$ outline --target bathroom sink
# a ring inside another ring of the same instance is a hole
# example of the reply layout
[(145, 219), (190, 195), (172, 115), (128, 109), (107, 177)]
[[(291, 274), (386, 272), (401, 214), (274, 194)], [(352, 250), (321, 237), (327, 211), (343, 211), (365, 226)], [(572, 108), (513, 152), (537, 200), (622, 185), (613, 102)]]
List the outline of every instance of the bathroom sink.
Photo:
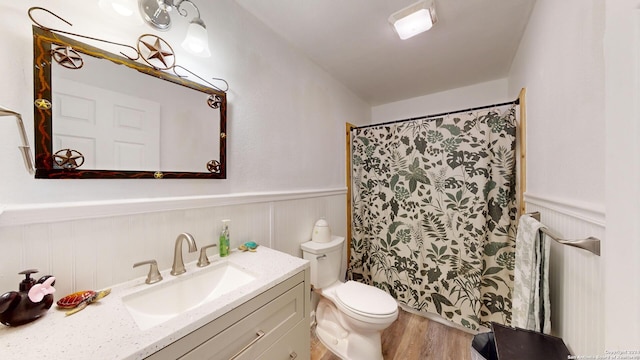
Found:
[(122, 298), (123, 303), (141, 330), (145, 330), (168, 320), (185, 312), (207, 303), (256, 279), (255, 275), (227, 261), (214, 263), (206, 268), (190, 274), (185, 274), (143, 290), (127, 295)]

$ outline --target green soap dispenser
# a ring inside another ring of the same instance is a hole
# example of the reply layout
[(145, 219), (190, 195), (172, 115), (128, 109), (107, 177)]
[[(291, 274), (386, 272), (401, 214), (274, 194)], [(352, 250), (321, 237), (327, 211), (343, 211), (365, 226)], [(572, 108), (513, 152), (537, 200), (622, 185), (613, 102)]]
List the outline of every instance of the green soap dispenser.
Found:
[(219, 253), (220, 257), (225, 257), (229, 255), (230, 244), (229, 237), (229, 229), (228, 225), (230, 221), (230, 220), (226, 219), (228, 220), (222, 220), (223, 228), (220, 235), (219, 240)]

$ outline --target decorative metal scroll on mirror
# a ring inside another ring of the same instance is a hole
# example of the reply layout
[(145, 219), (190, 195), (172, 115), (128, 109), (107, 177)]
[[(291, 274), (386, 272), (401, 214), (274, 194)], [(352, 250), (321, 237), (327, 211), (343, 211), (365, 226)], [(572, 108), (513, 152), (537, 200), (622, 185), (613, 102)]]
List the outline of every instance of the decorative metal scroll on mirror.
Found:
[[(36, 178), (199, 178), (226, 179), (226, 92), (229, 86), (223, 79), (211, 78), (224, 85), (222, 89), (176, 63), (172, 47), (161, 38), (150, 34), (140, 36), (136, 47), (44, 27), (34, 20), (31, 12), (37, 9), (58, 16), (45, 9), (32, 7), (28, 13), (33, 22), (34, 50), (34, 109)], [(66, 34), (122, 47), (121, 55), (117, 55), (59, 34)], [(189, 79), (199, 79), (201, 84)]]

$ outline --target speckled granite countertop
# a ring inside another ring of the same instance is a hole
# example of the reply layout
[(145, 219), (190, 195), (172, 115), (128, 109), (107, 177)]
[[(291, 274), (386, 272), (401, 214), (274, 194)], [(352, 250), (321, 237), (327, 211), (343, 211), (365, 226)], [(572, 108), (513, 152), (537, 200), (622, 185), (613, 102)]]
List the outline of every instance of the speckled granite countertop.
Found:
[[(266, 290), (308, 267), (308, 261), (261, 246), (257, 252), (234, 252), (225, 259), (214, 258), (212, 265), (220, 261), (228, 261), (256, 275), (257, 279), (212, 301), (144, 331), (140, 330), (121, 301), (121, 297), (136, 291), (180, 279), (169, 274), (169, 270), (162, 271), (163, 281), (152, 285), (144, 284), (144, 277), (113, 286), (111, 294), (98, 302), (91, 305), (84, 310), (68, 317), (54, 305), (44, 317), (28, 324), (13, 328), (0, 324), (0, 359), (101, 359), (141, 359), (150, 355), (178, 339), (219, 317)], [(186, 265), (187, 271), (183, 276), (200, 271), (206, 271), (207, 267), (199, 269), (194, 262)]]

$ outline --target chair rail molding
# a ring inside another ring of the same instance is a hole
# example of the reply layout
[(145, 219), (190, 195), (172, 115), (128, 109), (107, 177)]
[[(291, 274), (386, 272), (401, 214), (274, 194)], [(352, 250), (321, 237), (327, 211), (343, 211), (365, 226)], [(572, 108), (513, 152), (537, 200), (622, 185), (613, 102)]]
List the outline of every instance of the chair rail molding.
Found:
[(224, 206), (274, 202), (341, 195), (346, 195), (346, 188), (338, 188), (334, 189), (320, 189), (293, 191), (244, 193), (178, 197), (146, 198), (59, 203), (23, 204), (16, 205), (8, 204), (0, 204), (0, 226), (10, 226), (96, 218), (166, 211)]
[(604, 228), (606, 225), (606, 218), (604, 205), (591, 203), (583, 203), (572, 201), (568, 199), (538, 195), (528, 192), (524, 194), (524, 201), (528, 204), (533, 204), (556, 211), (563, 214)]

